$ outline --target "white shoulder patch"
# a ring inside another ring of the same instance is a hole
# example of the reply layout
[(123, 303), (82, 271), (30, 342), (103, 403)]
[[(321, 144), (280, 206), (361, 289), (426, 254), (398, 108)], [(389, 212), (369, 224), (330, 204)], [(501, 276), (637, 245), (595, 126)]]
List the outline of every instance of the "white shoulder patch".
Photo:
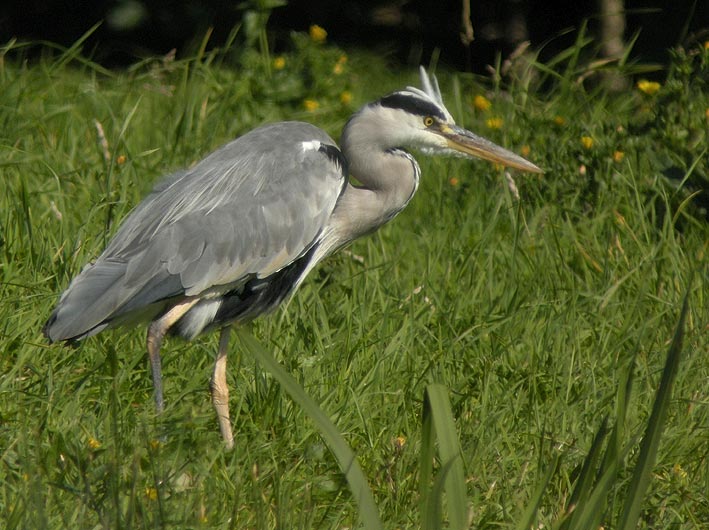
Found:
[(316, 150), (320, 149), (321, 145), (321, 142), (316, 140), (311, 140), (313, 141), (305, 141), (301, 143), (301, 145), (303, 152), (305, 152), (311, 150)]

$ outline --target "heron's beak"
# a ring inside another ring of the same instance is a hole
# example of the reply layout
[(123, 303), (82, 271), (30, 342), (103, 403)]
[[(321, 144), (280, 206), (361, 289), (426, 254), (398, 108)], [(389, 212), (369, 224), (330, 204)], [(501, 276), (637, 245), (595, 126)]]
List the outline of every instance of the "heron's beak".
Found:
[(538, 173), (544, 172), (539, 167), (514, 153), (503, 148), (493, 143), (486, 139), (458, 126), (457, 125), (441, 125), (440, 133), (447, 141), (449, 147), (456, 151), (509, 167), (529, 172)]

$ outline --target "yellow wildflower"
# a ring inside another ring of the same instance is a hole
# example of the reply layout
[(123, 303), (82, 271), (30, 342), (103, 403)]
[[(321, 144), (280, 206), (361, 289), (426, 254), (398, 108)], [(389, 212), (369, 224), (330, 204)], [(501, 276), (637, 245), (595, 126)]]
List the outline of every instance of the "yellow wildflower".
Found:
[(158, 496), (158, 493), (156, 489), (152, 487), (149, 487), (145, 488), (145, 495), (148, 500), (153, 501), (157, 500)]
[[(456, 177), (451, 177), (449, 180), (449, 184), (453, 187), (457, 187), (459, 183), (459, 179)], [(398, 438), (397, 439), (398, 441)]]
[(318, 43), (324, 43), (327, 37), (327, 31), (321, 27), (317, 25), (311, 25), (309, 29), (309, 35), (312, 41)]
[(559, 115), (556, 115), (553, 119), (554, 124), (558, 126), (562, 126), (565, 125), (566, 121), (564, 117)]
[(286, 61), (284, 57), (283, 56), (279, 56), (274, 59), (273, 64), (273, 68), (276, 70), (281, 70), (285, 67)]
[(307, 111), (312, 112), (313, 112), (319, 108), (319, 103), (316, 101), (311, 99), (307, 99), (303, 101), (303, 105)]
[(407, 440), (404, 436), (400, 435), (394, 439), (394, 445), (397, 450), (401, 450), (405, 445)]
[(344, 66), (347, 62), (348, 60), (347, 56), (343, 54), (338, 59), (334, 67), (333, 68), (333, 72), (337, 75), (341, 75), (344, 71)]
[(522, 156), (526, 157), (530, 154), (531, 150), (530, 146), (528, 145), (524, 145), (520, 147), (520, 152)]
[(125, 163), (126, 161), (126, 156), (124, 155), (119, 155), (116, 160), (117, 165), (121, 165)]
[(149, 445), (152, 450), (155, 451), (161, 446), (161, 442), (160, 441), (156, 439), (152, 439), (151, 441), (150, 439)]
[(613, 158), (614, 162), (619, 163), (623, 160), (625, 155), (624, 152), (623, 152), (619, 150), (615, 150), (613, 154)]
[(352, 98), (352, 94), (348, 91), (343, 91), (340, 95), (340, 102), (344, 105), (349, 105), (351, 102)]
[(688, 473), (684, 470), (680, 464), (676, 463), (674, 465), (672, 470), (675, 475), (679, 478), (683, 480), (686, 480), (688, 476)]
[(639, 90), (644, 93), (648, 95), (653, 95), (659, 91), (661, 87), (660, 83), (643, 79), (638, 81), (636, 85)]
[(708, 40), (704, 42), (704, 48), (705, 50), (709, 50), (709, 40)]
[(101, 447), (101, 442), (96, 439), (92, 437), (90, 437), (87, 443), (90, 449), (95, 450)]
[(504, 123), (502, 118), (498, 117), (493, 117), (495, 118), (490, 118), (486, 120), (486, 126), (491, 129), (501, 129)]
[(592, 137), (588, 136), (582, 136), (581, 138), (581, 142), (584, 148), (588, 150), (589, 150), (593, 147), (594, 143), (594, 141)]
[(481, 95), (476, 95), (473, 100), (473, 104), (475, 108), (481, 111), (486, 111), (490, 108), (492, 104), (490, 100), (488, 100), (485, 96)]

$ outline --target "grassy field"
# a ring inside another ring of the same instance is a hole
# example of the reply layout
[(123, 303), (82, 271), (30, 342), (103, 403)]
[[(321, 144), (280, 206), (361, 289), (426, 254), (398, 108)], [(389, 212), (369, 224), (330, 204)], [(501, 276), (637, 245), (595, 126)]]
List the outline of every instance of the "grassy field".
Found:
[[(640, 510), (640, 528), (707, 528), (709, 523), (709, 291), (708, 242), (709, 49), (703, 44), (676, 54), (651, 84), (633, 64), (597, 64), (589, 43), (580, 34), (578, 44), (544, 65), (529, 55), (501, 65), (486, 79), (438, 71), (449, 108), (461, 124), (527, 157), (545, 169), (544, 176), (511, 175), (483, 162), (418, 158), (424, 176), (417, 197), (394, 222), (319, 266), (285, 308), (253, 324), (253, 333), (327, 412), (359, 459), (386, 529), (421, 527), (420, 495), (423, 395), (429, 383), (447, 388), (461, 450), (468, 521), (473, 528), (516, 528), (541, 490), (534, 528), (560, 528), (582, 466), (605, 419), (619, 427), (617, 445), (626, 449), (598, 516), (605, 528), (617, 528), (685, 293), (689, 301), (682, 354), (658, 452)], [(23, 47), (6, 47), (0, 56), (0, 524), (4, 528), (353, 528), (361, 516), (335, 461), (310, 418), (250, 354), (234, 346), (228, 370), (237, 449), (223, 450), (207, 387), (218, 337), (209, 335), (191, 343), (169, 340), (163, 352), (166, 412), (156, 419), (142, 329), (107, 331), (73, 349), (45, 343), (40, 329), (70, 278), (101, 251), (119, 223), (161, 175), (193, 163), (224, 142), (264, 122), (293, 118), (316, 123), (336, 138), (350, 113), (363, 103), (416, 80), (416, 72), (389, 70), (381, 59), (340, 50), (299, 35), (288, 54), (214, 52), (183, 60), (158, 57), (121, 72), (108, 72), (84, 59), (76, 48), (25, 63)], [(608, 74), (627, 82), (618, 94), (605, 89)]]

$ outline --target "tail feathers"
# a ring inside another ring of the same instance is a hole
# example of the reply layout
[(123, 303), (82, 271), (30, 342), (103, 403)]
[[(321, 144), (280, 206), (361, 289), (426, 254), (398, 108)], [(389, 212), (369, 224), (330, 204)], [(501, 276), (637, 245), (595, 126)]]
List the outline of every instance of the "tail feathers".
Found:
[(61, 297), (57, 306), (43, 328), (43, 332), (50, 342), (63, 341), (75, 341), (97, 333), (108, 326), (117, 309), (134, 294), (130, 289), (126, 289), (123, 279), (126, 268), (126, 262), (113, 260), (102, 260), (88, 266), (74, 279)]

